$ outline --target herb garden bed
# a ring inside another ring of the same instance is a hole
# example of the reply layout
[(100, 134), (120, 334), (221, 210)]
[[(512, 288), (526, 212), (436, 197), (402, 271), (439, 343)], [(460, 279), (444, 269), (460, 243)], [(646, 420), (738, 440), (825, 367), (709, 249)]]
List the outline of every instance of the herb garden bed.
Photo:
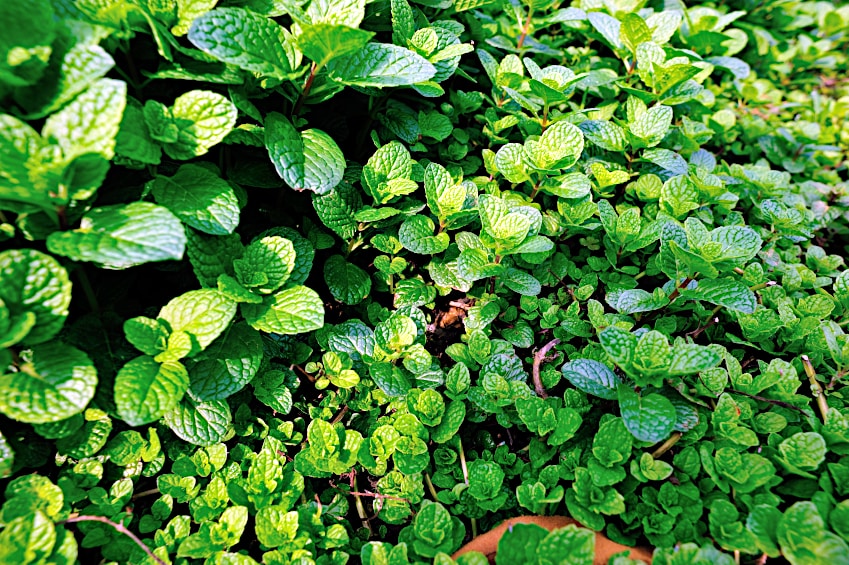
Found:
[[(0, 563), (265, 564), (482, 565), (483, 553), (450, 557), (469, 540), (518, 515), (570, 516), (585, 527), (508, 527), (494, 561), (502, 565), (594, 562), (594, 530), (617, 544), (654, 548), (653, 564), (849, 563), (849, 411), (845, 393), (849, 362), (849, 274), (845, 262), (849, 197), (849, 7), (831, 2), (750, 0), (696, 3), (624, 0), (259, 0), (8, 0), (0, 2), (0, 387)], [(637, 563), (622, 552), (609, 563)]]

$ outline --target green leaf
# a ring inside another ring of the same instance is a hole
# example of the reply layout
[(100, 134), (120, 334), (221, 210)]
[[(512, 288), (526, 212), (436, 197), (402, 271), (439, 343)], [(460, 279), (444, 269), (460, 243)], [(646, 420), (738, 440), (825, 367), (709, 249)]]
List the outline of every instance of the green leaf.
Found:
[(599, 339), (604, 350), (610, 357), (612, 361), (621, 367), (630, 367), (637, 347), (637, 338), (631, 333), (621, 328), (614, 326), (610, 326), (599, 332)]
[(366, 0), (313, 0), (307, 10), (307, 15), (314, 24), (321, 23), (342, 24), (357, 27), (362, 21), (365, 15), (365, 8)]
[(407, 218), (399, 229), (399, 240), (404, 247), (414, 253), (425, 254), (433, 254), (440, 253), (448, 247), (450, 241), (448, 236), (445, 232), (434, 235), (435, 224), (428, 216), (416, 215)]
[(262, 339), (258, 332), (243, 322), (235, 324), (214, 342), (197, 358), (197, 362), (188, 365), (191, 395), (194, 399), (204, 401), (224, 399), (238, 392), (252, 380), (257, 373), (264, 358)]
[(541, 186), (541, 190), (547, 193), (563, 198), (575, 199), (584, 197), (590, 194), (592, 187), (591, 182), (587, 176), (579, 172), (565, 174), (564, 176), (548, 178)]
[(51, 44), (56, 36), (56, 25), (54, 11), (49, 1), (37, 0), (26, 4), (10, 3), (0, 7), (0, 21), (14, 22), (15, 26), (8, 28), (4, 33), (3, 40), (0, 44), (0, 82), (12, 86), (23, 86), (32, 84), (40, 78), (46, 67), (51, 53)]
[(176, 126), (176, 139), (172, 142), (163, 144), (163, 149), (169, 157), (179, 160), (186, 160), (206, 154), (211, 148), (223, 140), (235, 125), (238, 113), (236, 107), (225, 96), (209, 91), (194, 90), (177, 97), (170, 111), (173, 122)]
[(121, 368), (115, 378), (114, 393), (118, 415), (130, 426), (137, 426), (155, 421), (174, 409), (189, 387), (189, 378), (185, 367), (177, 362), (158, 363), (150, 356), (140, 356), (130, 361)]
[(585, 137), (593, 144), (607, 151), (620, 152), (625, 150), (627, 142), (623, 128), (611, 122), (602, 120), (588, 120), (578, 124)]
[(57, 113), (52, 114), (46, 121), (41, 135), (48, 141), (57, 143), (62, 150), (63, 156), (67, 163), (79, 156), (89, 153), (97, 154), (108, 160), (114, 156), (115, 140), (118, 133), (126, 101), (126, 82), (110, 79), (100, 79)]
[(308, 332), (322, 327), (324, 323), (324, 309), (322, 301), (316, 292), (304, 286), (297, 286), (283, 290), (271, 296), (266, 296), (261, 304), (242, 304), (242, 314), (250, 325), (261, 331), (290, 335)]
[(545, 156), (542, 169), (562, 169), (571, 167), (577, 162), (581, 155), (584, 147), (584, 140), (582, 132), (577, 126), (566, 121), (558, 121), (546, 129), (540, 137), (538, 143)]
[(396, 45), (377, 43), (369, 43), (356, 53), (333, 59), (328, 66), (331, 79), (347, 85), (364, 87), (368, 86), (377, 87), (410, 85), (430, 80), (436, 73), (436, 68), (424, 58), (413, 51)]
[(172, 333), (183, 332), (189, 335), (191, 339), (191, 353), (187, 356), (192, 356), (203, 350), (208, 346), (228, 327), (236, 312), (236, 304), (217, 290), (203, 289), (188, 292), (176, 297), (170, 301), (160, 310), (158, 318), (167, 322)]
[(565, 560), (571, 565), (590, 565), (594, 564), (595, 548), (595, 533), (589, 529), (571, 524), (565, 527), (553, 530), (537, 545), (536, 552), (539, 557), (546, 559), (550, 556), (557, 556), (557, 560)]
[[(392, 141), (380, 147), (369, 159), (362, 171), (362, 182), (369, 193), (374, 199), (376, 204), (384, 204), (396, 196), (405, 193), (393, 191), (389, 183), (409, 179), (412, 173), (413, 163), (408, 150), (404, 145), (396, 141)], [(412, 190), (416, 189), (415, 185)]]
[(673, 112), (671, 108), (663, 105), (659, 105), (651, 108), (635, 120), (629, 124), (630, 133), (637, 138), (638, 145), (642, 147), (653, 147), (659, 144), (669, 131), (673, 116)]
[(179, 220), (168, 209), (146, 202), (135, 202), (130, 204), (109, 206), (95, 209), (87, 213), (83, 218), (79, 229), (51, 233), (47, 240), (47, 247), (53, 253), (65, 256), (77, 261), (91, 261), (113, 269), (123, 269), (148, 262), (182, 259), (186, 243), (186, 235)]
[(321, 68), (334, 59), (362, 49), (374, 35), (375, 33), (350, 27), (356, 25), (349, 22), (342, 22), (343, 26), (325, 23), (309, 25), (303, 25), (300, 33), (297, 37), (297, 45), (304, 55), (316, 63), (317, 67)]
[(357, 232), (358, 224), (354, 216), (355, 212), (362, 207), (361, 192), (352, 185), (346, 182), (341, 182), (332, 190), (322, 195), (313, 195), (313, 206), (321, 222), (344, 240), (351, 240)]
[(674, 428), (676, 420), (676, 410), (672, 403), (665, 397), (655, 393), (641, 397), (625, 384), (619, 386), (618, 391), (619, 406), (625, 426), (638, 440), (654, 443), (668, 438)]
[(223, 441), (232, 429), (232, 419), (230, 410), (226, 401), (220, 400), (199, 403), (192, 400), (189, 396), (185, 396), (175, 409), (165, 415), (165, 422), (178, 437), (192, 444), (203, 446), (209, 446)]
[(825, 459), (827, 450), (825, 440), (820, 434), (813, 432), (801, 432), (795, 434), (781, 442), (778, 446), (778, 450), (782, 457), (789, 463), (795, 467), (807, 471), (815, 471), (822, 463)]
[(242, 285), (262, 294), (270, 294), (282, 286), (288, 281), (294, 269), (296, 260), (296, 252), (292, 241), (278, 236), (267, 236), (260, 239), (254, 240), (245, 250), (243, 256), (233, 262), (234, 271), (238, 280)]
[(71, 298), (71, 285), (67, 272), (55, 259), (36, 250), (25, 249), (3, 251), (0, 256), (0, 308), (7, 310), (5, 323), (0, 318), (0, 340), (7, 347), (15, 344), (6, 342), (10, 336), (9, 328), (21, 325), (16, 320), (25, 321), (29, 328), (24, 339), (14, 339), (15, 343), (20, 342), (31, 345), (45, 342), (53, 338), (62, 327), (67, 316)]
[[(510, 527), (499, 540), (495, 557), (495, 565), (512, 565), (520, 563), (538, 563), (537, 550), (540, 543), (548, 534), (547, 530), (535, 524), (526, 524), (518, 523)], [(559, 557), (565, 558), (568, 556), (558, 554)]]
[(452, 178), (446, 169), (437, 163), (430, 163), (425, 170), (424, 182), (426, 198), (431, 212), (443, 222), (449, 215), (461, 211), (466, 198), (466, 189), (461, 185), (455, 184)]
[(653, 294), (641, 289), (615, 289), (607, 294), (606, 299), (607, 303), (616, 311), (623, 314), (629, 314), (652, 311), (660, 309), (667, 305), (669, 301), (665, 294), (659, 289)]
[(29, 423), (43, 423), (59, 421), (82, 412), (94, 396), (97, 379), (97, 372), (90, 358), (83, 352), (69, 345), (53, 342), (49, 344), (42, 344), (21, 352), (16, 372), (4, 374), (0, 379), (0, 412), (14, 420)]
[(257, 538), (262, 545), (271, 548), (292, 543), (298, 532), (298, 512), (294, 510), (287, 512), (287, 508), (281, 505), (272, 505), (259, 509), (256, 515), (256, 532)]
[(636, 53), (637, 47), (641, 44), (652, 40), (652, 34), (646, 22), (638, 15), (633, 12), (624, 16), (620, 30), (621, 41), (632, 53)]
[(613, 400), (617, 398), (617, 388), (621, 382), (620, 378), (604, 364), (598, 361), (590, 359), (577, 359), (565, 363), (561, 368), (564, 377), (578, 389), (606, 400)]
[(683, 344), (673, 346), (671, 360), (667, 370), (671, 374), (678, 374), (680, 375), (697, 373), (714, 367), (720, 363), (722, 358), (716, 351), (707, 347), (691, 344)]
[(221, 61), (237, 66), (247, 71), (282, 80), (292, 77), (293, 73), (300, 63), (300, 56), (292, 44), (291, 35), (281, 26), (272, 20), (250, 11), (239, 8), (218, 8), (202, 15), (193, 21), (188, 33), (189, 41), (199, 49)]
[(495, 156), (495, 163), (498, 170), (510, 183), (517, 184), (529, 180), (525, 160), (525, 149), (521, 144), (515, 143), (509, 143), (500, 147)]
[(291, 122), (281, 114), (273, 112), (266, 117), (265, 142), (271, 160), (280, 176), (291, 188), (299, 191), (309, 190), (317, 194), (326, 194), (341, 182), (345, 168), (345, 161), (342, 152), (330, 136), (318, 129), (308, 129), (298, 134)]
[(202, 232), (214, 235), (224, 235), (232, 233), (239, 224), (240, 213), (238, 200), (232, 186), (207, 168), (187, 163), (181, 167), (173, 177), (157, 176), (153, 183), (152, 192), (157, 202), (170, 210), (187, 225)]
[(31, 563), (44, 562), (50, 555), (56, 542), (57, 536), (53, 521), (42, 512), (38, 510), (27, 515), (18, 517), (8, 522), (0, 535), (0, 561), (7, 563)]
[(745, 314), (753, 314), (757, 306), (757, 299), (755, 295), (742, 280), (730, 277), (716, 279), (703, 279), (698, 282), (698, 286), (694, 289), (680, 289), (680, 296), (692, 300), (700, 300), (741, 312)]
[(353, 305), (360, 303), (368, 296), (371, 290), (371, 280), (368, 274), (359, 267), (348, 262), (340, 255), (333, 255), (324, 264), (324, 279), (331, 293), (335, 299), (346, 304)]

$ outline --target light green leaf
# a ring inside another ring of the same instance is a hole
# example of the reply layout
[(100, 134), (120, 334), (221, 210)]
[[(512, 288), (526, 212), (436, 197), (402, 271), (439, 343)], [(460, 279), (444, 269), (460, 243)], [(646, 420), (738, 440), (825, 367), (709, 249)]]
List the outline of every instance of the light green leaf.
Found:
[(232, 416), (227, 402), (223, 400), (210, 401), (201, 403), (196, 402), (186, 395), (173, 411), (165, 415), (165, 422), (178, 437), (192, 444), (203, 446), (209, 446), (224, 441), (232, 428)]
[(172, 159), (186, 160), (206, 154), (210, 148), (222, 141), (235, 126), (238, 114), (237, 108), (230, 100), (219, 94), (209, 91), (193, 90), (178, 97), (171, 108), (171, 115), (177, 127), (177, 139), (172, 143), (164, 143), (163, 149)]
[(710, 348), (693, 344), (681, 344), (673, 347), (671, 361), (667, 370), (671, 374), (691, 374), (700, 372), (716, 366), (721, 362), (722, 358), (717, 352)]
[(111, 160), (114, 155), (115, 139), (118, 133), (126, 101), (126, 82), (110, 79), (100, 79), (78, 96), (61, 110), (51, 115), (47, 120), (42, 131), (42, 137), (49, 141), (56, 143), (61, 147), (64, 159), (68, 162), (81, 155), (88, 153), (94, 153)]
[(693, 290), (683, 289), (679, 291), (682, 297), (691, 300), (700, 300), (741, 312), (745, 314), (753, 314), (757, 306), (757, 299), (755, 295), (742, 280), (730, 277), (716, 279), (703, 279), (698, 282), (698, 286)]
[(607, 151), (620, 152), (624, 151), (627, 143), (624, 129), (617, 125), (609, 121), (599, 120), (588, 120), (581, 123), (579, 126), (585, 137), (593, 144)]
[(445, 232), (434, 235), (435, 224), (428, 216), (416, 215), (407, 218), (399, 229), (399, 240), (404, 247), (414, 253), (425, 254), (433, 254), (440, 253), (446, 249), (450, 242), (448, 235)]
[(296, 260), (296, 252), (292, 241), (278, 236), (268, 236), (255, 240), (245, 249), (243, 256), (233, 262), (234, 271), (238, 280), (242, 285), (262, 294), (270, 294), (287, 282), (294, 269)]
[(21, 352), (17, 371), (0, 376), (0, 412), (14, 420), (29, 423), (43, 423), (60, 421), (83, 411), (94, 395), (97, 379), (97, 371), (88, 356), (78, 349), (61, 343), (51, 342)]
[[(36, 344), (50, 340), (59, 332), (67, 316), (71, 298), (71, 285), (67, 272), (55, 259), (38, 251), (29, 249), (3, 251), (0, 255), (0, 308), (7, 309), (6, 322), (0, 320), (0, 342), (7, 337), (9, 328), (21, 324), (17, 320), (30, 316), (34, 317), (25, 325), (31, 325), (25, 338), (21, 341), (25, 344)], [(15, 343), (7, 343), (6, 348)]]
[(359, 267), (346, 261), (342, 255), (333, 255), (324, 264), (324, 278), (333, 297), (337, 300), (349, 305), (354, 305), (363, 301), (369, 294), (371, 290), (371, 280), (368, 274)]
[(304, 286), (295, 286), (264, 298), (262, 304), (242, 304), (242, 313), (248, 323), (260, 331), (290, 335), (308, 332), (322, 327), (324, 322), (324, 308), (321, 299), (315, 291)]
[(158, 363), (150, 356), (140, 356), (130, 361), (121, 368), (115, 378), (114, 393), (118, 415), (130, 426), (138, 426), (155, 421), (174, 409), (189, 387), (188, 373), (183, 365), (177, 362)]
[(660, 105), (650, 108), (636, 119), (629, 124), (630, 133), (637, 138), (637, 144), (641, 147), (653, 147), (659, 144), (669, 131), (673, 116), (673, 112), (671, 108), (667, 106)]
[(525, 296), (537, 296), (541, 291), (541, 284), (537, 279), (528, 273), (520, 269), (508, 268), (502, 274), (499, 279), (504, 285), (515, 292)]
[(322, 195), (314, 195), (312, 200), (315, 211), (322, 223), (333, 231), (344, 240), (351, 240), (357, 231), (358, 224), (354, 216), (355, 212), (362, 207), (361, 191), (348, 182), (341, 182), (332, 190)]
[(561, 120), (548, 127), (540, 137), (538, 142), (546, 157), (543, 164), (545, 169), (563, 169), (571, 167), (577, 162), (581, 155), (584, 147), (584, 139), (581, 130), (573, 124)]
[(641, 289), (614, 289), (607, 294), (606, 300), (609, 305), (618, 312), (624, 314), (630, 314), (653, 311), (663, 308), (669, 301), (665, 294), (661, 291), (653, 294)]
[(279, 113), (271, 113), (266, 117), (265, 142), (271, 160), (281, 178), (292, 188), (299, 191), (309, 190), (318, 194), (326, 194), (342, 181), (345, 166), (345, 161), (342, 152), (330, 136), (318, 129), (309, 129), (298, 133), (289, 120)]
[(312, 0), (306, 13), (313, 24), (324, 23), (346, 25), (356, 27), (361, 23), (365, 15), (365, 10), (366, 0)]
[(230, 300), (217, 290), (203, 289), (188, 292), (176, 297), (170, 301), (160, 310), (158, 318), (168, 323), (172, 333), (184, 332), (190, 336), (192, 341), (191, 353), (187, 356), (193, 356), (207, 347), (228, 327), (236, 312), (236, 303)]
[(509, 143), (500, 147), (495, 156), (495, 164), (499, 172), (511, 183), (516, 184), (523, 182), (529, 179), (526, 168), (524, 147), (520, 144), (516, 143)]
[(239, 224), (240, 212), (238, 200), (230, 184), (205, 167), (191, 164), (182, 165), (173, 177), (157, 176), (153, 183), (152, 192), (157, 202), (170, 210), (186, 224), (200, 231), (213, 235), (224, 235), (232, 233)]
[(148, 262), (182, 259), (186, 243), (186, 235), (179, 220), (168, 209), (146, 202), (135, 202), (130, 204), (110, 206), (94, 209), (83, 217), (79, 229), (52, 233), (47, 240), (47, 247), (53, 253), (65, 256), (77, 261), (91, 261), (113, 269), (123, 269)]
[(445, 168), (436, 163), (430, 163), (425, 170), (424, 184), (426, 197), (430, 210), (443, 222), (449, 215), (461, 211), (466, 198), (466, 189), (461, 185), (455, 184), (451, 176)]
[(290, 34), (281, 26), (272, 20), (250, 11), (239, 8), (219, 8), (208, 12), (195, 19), (188, 32), (188, 39), (199, 49), (223, 62), (238, 66), (247, 71), (283, 80), (289, 78), (300, 63), (300, 53), (293, 47)]
[(639, 440), (654, 443), (666, 439), (674, 429), (676, 418), (676, 410), (672, 403), (665, 397), (655, 393), (642, 397), (633, 391), (629, 386), (623, 384), (618, 387), (619, 406), (626, 428)]
[(374, 35), (373, 32), (357, 29), (349, 22), (343, 22), (342, 25), (337, 25), (325, 23), (309, 25), (303, 25), (300, 33), (297, 37), (297, 45), (304, 55), (316, 63), (318, 68), (322, 68), (333, 59), (362, 49)]
[(602, 346), (613, 361), (615, 363), (621, 367), (626, 367), (630, 366), (637, 347), (637, 338), (632, 334), (626, 330), (615, 326), (609, 326), (599, 333), (599, 339)]
[(287, 507), (280, 505), (271, 505), (258, 510), (256, 517), (256, 532), (257, 538), (263, 546), (272, 548), (291, 543), (295, 539), (298, 529), (298, 512), (294, 510), (287, 512)]
[(590, 12), (587, 19), (593, 27), (606, 41), (614, 49), (622, 47), (621, 34), (621, 24), (619, 20), (603, 12)]
[(620, 35), (621, 41), (632, 53), (636, 53), (637, 47), (641, 44), (652, 40), (652, 34), (646, 22), (638, 15), (634, 13), (629, 13), (624, 16), (620, 30)]
[(377, 87), (409, 85), (430, 80), (436, 73), (435, 67), (423, 57), (408, 49), (396, 45), (377, 43), (370, 43), (356, 53), (334, 59), (328, 66), (332, 79), (344, 84), (363, 87), (369, 86)]

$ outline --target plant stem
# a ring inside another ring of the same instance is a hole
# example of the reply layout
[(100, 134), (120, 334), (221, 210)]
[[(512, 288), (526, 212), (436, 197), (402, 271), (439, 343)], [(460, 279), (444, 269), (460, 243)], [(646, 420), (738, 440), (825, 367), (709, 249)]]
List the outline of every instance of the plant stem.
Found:
[(305, 100), (309, 94), (317, 72), (317, 64), (313, 62), (310, 69), (310, 72), (306, 81), (302, 92), (297, 101), (293, 111), (293, 116), (299, 113)]
[(546, 360), (546, 356), (549, 351), (558, 344), (561, 342), (556, 337), (547, 343), (534, 354), (532, 373), (533, 381), (536, 394), (543, 399), (548, 397), (548, 396), (542, 384), (540, 374), (540, 366), (542, 362)]
[(726, 392), (742, 395), (759, 401), (765, 402), (785, 408), (797, 411), (804, 415), (805, 411), (801, 408), (789, 403), (760, 396), (732, 389), (726, 389)]
[(92, 521), (104, 523), (110, 526), (119, 532), (127, 536), (141, 548), (146, 554), (160, 565), (167, 565), (164, 561), (157, 556), (148, 548), (144, 542), (122, 524), (114, 522), (103, 516), (83, 515), (72, 517), (58, 523), (63, 524), (74, 523), (86, 521)]
[(133, 495), (131, 499), (134, 500), (144, 497), (152, 495), (160, 494), (160, 490), (158, 488), (155, 488), (143, 491), (142, 491)]
[(426, 485), (430, 493), (434, 500), (438, 502), (438, 498), (434, 486), (428, 473), (424, 473), (424, 477)]
[(665, 453), (679, 441), (682, 436), (682, 432), (675, 432), (662, 444), (651, 454), (653, 458), (657, 459)]
[(464, 478), (464, 481), (467, 486), (469, 485), (468, 474), (468, 470), (465, 457), (462, 441), (458, 439), (459, 455), (462, 470)]
[(694, 279), (688, 276), (684, 280), (681, 284), (677, 286), (669, 296), (668, 298), (670, 303), (676, 299), (679, 296), (681, 288), (686, 288)]
[(803, 354), (801, 357), (805, 371), (811, 385), (812, 393), (817, 400), (818, 408), (824, 422), (826, 421), (827, 416), (829, 409), (825, 396), (825, 393), (816, 378), (816, 374), (808, 356)]
[[(373, 532), (364, 507), (361, 499), (358, 493), (352, 492), (355, 498), (355, 505), (357, 509), (358, 515), (363, 525), (369, 532), (369, 538), (373, 533)], [(356, 477), (354, 477), (354, 488), (357, 489)]]
[(531, 22), (533, 12), (533, 8), (529, 8), (527, 17), (523, 28), (520, 36), (517, 42), (517, 48), (521, 49), (528, 34)]

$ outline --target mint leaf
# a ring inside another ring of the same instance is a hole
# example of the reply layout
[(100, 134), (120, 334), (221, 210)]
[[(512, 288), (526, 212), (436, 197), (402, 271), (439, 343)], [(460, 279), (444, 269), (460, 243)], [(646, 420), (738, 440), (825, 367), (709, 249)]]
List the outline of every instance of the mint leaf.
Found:
[(347, 262), (342, 255), (333, 255), (324, 264), (324, 279), (331, 293), (335, 299), (346, 304), (353, 305), (360, 303), (368, 296), (371, 290), (371, 280), (366, 272), (357, 266)]
[(300, 54), (294, 47), (287, 31), (275, 22), (254, 12), (239, 8), (218, 8), (202, 15), (193, 21), (188, 32), (189, 41), (199, 49), (221, 61), (237, 66), (247, 71), (283, 80), (291, 77), (300, 63)]
[(621, 379), (603, 363), (590, 359), (577, 359), (565, 363), (561, 368), (562, 375), (578, 389), (606, 400), (613, 400), (617, 398), (617, 387), (621, 384)]
[(105, 159), (110, 159), (114, 156), (115, 140), (118, 133), (126, 101), (126, 82), (110, 79), (102, 79), (97, 81), (58, 112), (52, 115), (46, 120), (41, 136), (51, 142), (57, 143), (62, 150), (63, 157), (68, 162), (81, 155), (91, 153), (100, 155)]
[(624, 130), (619, 126), (609, 121), (597, 120), (587, 120), (578, 125), (584, 135), (590, 142), (604, 150), (618, 152), (624, 151), (627, 143)]
[(244, 388), (255, 376), (263, 359), (263, 346), (260, 333), (241, 321), (231, 327), (188, 365), (191, 395), (194, 399), (202, 401), (225, 399)]
[(177, 362), (158, 363), (150, 356), (140, 356), (130, 361), (121, 368), (115, 378), (114, 392), (116, 405), (119, 416), (130, 426), (137, 426), (156, 421), (174, 408), (188, 389), (189, 383), (188, 373), (183, 365)]
[(638, 440), (654, 443), (666, 439), (673, 430), (677, 419), (675, 407), (667, 398), (656, 393), (646, 395), (642, 397), (624, 384), (619, 386), (618, 391), (619, 406), (625, 426)]
[(673, 112), (671, 108), (666, 106), (658, 105), (649, 109), (638, 118), (629, 124), (630, 133), (635, 137), (638, 145), (642, 147), (653, 147), (660, 143), (669, 131), (673, 116)]
[(369, 86), (376, 87), (409, 85), (426, 81), (432, 78), (436, 73), (434, 66), (424, 58), (413, 51), (396, 45), (377, 43), (370, 43), (356, 53), (334, 59), (328, 66), (330, 78), (343, 84), (364, 87)]
[(425, 254), (434, 254), (442, 252), (447, 248), (450, 241), (447, 233), (441, 233), (434, 235), (435, 224), (428, 216), (411, 216), (404, 221), (399, 230), (399, 240), (404, 247), (414, 253)]
[(83, 411), (94, 396), (98, 373), (88, 355), (69, 345), (54, 342), (49, 344), (42, 344), (21, 352), (17, 371), (0, 376), (0, 412), (14, 420), (34, 424), (60, 421)]
[(213, 445), (225, 439), (232, 429), (232, 416), (227, 402), (222, 400), (203, 402), (196, 402), (189, 396), (185, 396), (182, 400), (172, 411), (165, 415), (164, 421), (178, 437), (192, 444), (203, 446)]
[(157, 176), (153, 183), (152, 192), (157, 202), (170, 210), (186, 224), (200, 231), (213, 235), (228, 235), (238, 226), (240, 213), (238, 200), (233, 189), (229, 184), (207, 168), (188, 164), (181, 167), (173, 177)]
[(309, 25), (304, 25), (300, 33), (297, 37), (297, 44), (299, 49), (321, 69), (333, 59), (362, 49), (374, 35), (375, 33), (354, 28), (352, 23), (343, 21), (341, 25), (337, 25), (325, 23)]
[(261, 331), (290, 335), (308, 332), (322, 327), (324, 320), (324, 308), (321, 300), (317, 293), (311, 289), (304, 286), (296, 286), (264, 298), (262, 304), (243, 304), (241, 308), (242, 313), (248, 323), (255, 328)]
[(272, 162), (281, 178), (294, 190), (309, 190), (318, 194), (328, 193), (341, 181), (345, 166), (344, 156), (332, 138), (321, 130), (311, 129), (298, 133), (289, 120), (279, 113), (271, 113), (266, 117), (265, 143)]
[[(23, 340), (17, 340), (29, 345), (45, 342), (53, 338), (61, 329), (67, 316), (71, 298), (71, 284), (66, 270), (60, 266), (56, 260), (49, 256), (34, 250), (25, 249), (0, 252), (0, 303), (7, 311), (5, 324), (0, 319), (0, 340), (3, 340), (9, 329), (20, 324), (23, 318), (32, 316), (32, 320), (25, 324), (30, 326)], [(7, 347), (15, 344), (8, 342)]]
[(184, 332), (191, 338), (191, 350), (187, 356), (193, 356), (206, 348), (228, 327), (236, 311), (236, 304), (216, 290), (208, 289), (187, 292), (171, 300), (160, 310), (158, 318), (168, 323), (171, 333)]
[(252, 242), (246, 249), (242, 257), (234, 261), (233, 266), (238, 280), (242, 285), (262, 294), (270, 294), (282, 286), (290, 277), (294, 269), (297, 255), (294, 245), (290, 240), (277, 236), (267, 236)]
[(116, 205), (94, 209), (84, 216), (79, 229), (63, 232), (54, 232), (47, 238), (47, 247), (53, 253), (65, 256), (77, 261), (88, 261), (98, 263), (113, 269), (123, 269), (148, 262), (181, 259), (186, 245), (186, 237), (180, 221), (167, 209), (147, 202), (136, 202), (125, 205)]
[(209, 91), (193, 90), (178, 97), (171, 108), (171, 117), (175, 126), (176, 140), (164, 143), (163, 149), (169, 157), (179, 160), (186, 160), (206, 154), (210, 148), (222, 141), (235, 125), (238, 113), (236, 108), (225, 96)]

